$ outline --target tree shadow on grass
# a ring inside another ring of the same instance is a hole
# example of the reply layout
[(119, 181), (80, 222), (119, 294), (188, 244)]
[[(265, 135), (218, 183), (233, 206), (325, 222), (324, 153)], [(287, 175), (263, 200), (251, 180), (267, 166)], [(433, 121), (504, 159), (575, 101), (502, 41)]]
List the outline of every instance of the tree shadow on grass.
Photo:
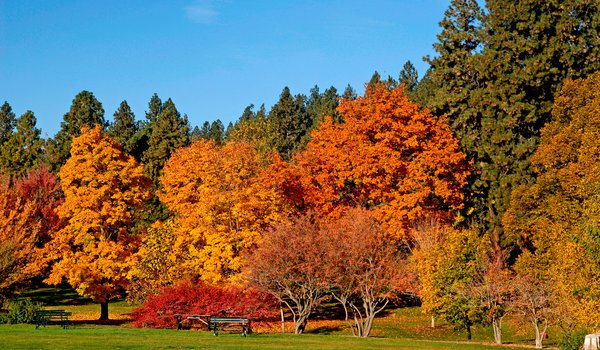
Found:
[(70, 321), (70, 324), (74, 326), (96, 325), (115, 326), (120, 326), (132, 322), (132, 319), (121, 319), (117, 320), (74, 320)]
[(323, 326), (307, 330), (305, 333), (309, 334), (328, 335), (341, 332), (344, 328), (343, 326), (337, 325), (326, 325), (328, 326)]
[(55, 287), (47, 286), (41, 286), (41, 287), (22, 293), (20, 297), (27, 297), (32, 299), (32, 301), (41, 303), (48, 306), (84, 305), (94, 303), (92, 299), (80, 296), (76, 291), (68, 286), (59, 286)]

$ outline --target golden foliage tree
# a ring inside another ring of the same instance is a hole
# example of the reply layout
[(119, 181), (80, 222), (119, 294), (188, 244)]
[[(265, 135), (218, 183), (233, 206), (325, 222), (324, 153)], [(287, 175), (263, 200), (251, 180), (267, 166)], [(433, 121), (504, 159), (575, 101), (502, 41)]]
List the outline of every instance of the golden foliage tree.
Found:
[(506, 231), (517, 237), (526, 253), (516, 263), (522, 275), (537, 276), (547, 276), (547, 287), (551, 286), (560, 320), (568, 324), (598, 329), (600, 321), (590, 310), (597, 310), (600, 306), (600, 198), (600, 91), (600, 71), (585, 79), (566, 82), (563, 87), (562, 95), (556, 98), (552, 112), (553, 120), (542, 129), (541, 143), (532, 159), (537, 175), (536, 181), (532, 184), (518, 188), (512, 195), (511, 207), (503, 221)]
[(397, 237), (406, 237), (410, 222), (426, 216), (434, 216), (446, 221), (454, 216), (452, 211), (462, 208), (463, 194), (462, 190), (468, 174), (468, 165), (445, 119), (439, 119), (408, 100), (402, 86), (390, 91), (383, 83), (367, 85), (365, 96), (352, 100), (342, 100), (338, 109), (345, 123), (338, 124), (328, 117), (313, 133), (305, 151), (297, 155), (289, 168), (275, 162), (274, 173), (285, 173), (283, 177), (274, 175), (272, 179), (281, 179), (278, 185), (294, 204), (313, 209), (320, 213), (340, 213), (344, 207), (357, 207), (372, 208), (376, 217), (383, 223), (384, 229)]
[(90, 297), (101, 304), (101, 319), (108, 319), (108, 301), (122, 295), (123, 288), (129, 284), (126, 277), (132, 262), (132, 255), (139, 247), (139, 237), (132, 229), (132, 221), (136, 213), (140, 211), (150, 195), (148, 190), (151, 183), (142, 173), (142, 168), (134, 158), (124, 153), (119, 145), (111, 139), (102, 135), (102, 130), (99, 125), (94, 128), (82, 130), (82, 135), (73, 139), (70, 158), (60, 171), (59, 175), (66, 200), (58, 208), (58, 215), (66, 221), (65, 226), (53, 236), (47, 250), (48, 254), (55, 262), (47, 282), (57, 285), (65, 280), (84, 296)]
[(266, 166), (264, 157), (260, 156), (249, 143), (228, 143), (222, 147), (209, 140), (198, 140), (189, 147), (178, 150), (165, 165), (161, 179), (162, 190), (158, 196), (175, 215), (177, 230), (173, 253), (180, 262), (181, 274), (191, 277), (198, 277), (211, 283), (222, 281), (237, 281), (242, 267), (241, 252), (257, 243), (261, 231), (271, 224), (280, 220), (281, 202), (273, 189), (266, 186), (262, 177), (262, 169)]
[(158, 221), (150, 225), (142, 237), (142, 241), (139, 250), (135, 255), (135, 262), (129, 273), (128, 277), (131, 283), (128, 289), (128, 300), (135, 302), (142, 303), (150, 296), (158, 293), (164, 288), (172, 285), (176, 282), (182, 279), (177, 268), (180, 262), (176, 260), (176, 256), (171, 254), (174, 247), (176, 236), (176, 227), (172, 219), (164, 222)]

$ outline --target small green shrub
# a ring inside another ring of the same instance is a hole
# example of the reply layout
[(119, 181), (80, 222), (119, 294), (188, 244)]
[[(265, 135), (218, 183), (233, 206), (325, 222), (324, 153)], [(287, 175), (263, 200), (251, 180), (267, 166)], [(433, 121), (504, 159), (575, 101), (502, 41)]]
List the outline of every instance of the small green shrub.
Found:
[(577, 350), (581, 349), (584, 343), (585, 337), (588, 333), (586, 329), (576, 329), (576, 330), (565, 332), (559, 342), (559, 348), (563, 350)]
[(35, 312), (41, 309), (41, 304), (32, 302), (33, 301), (29, 298), (16, 299), (18, 300), (9, 301), (7, 304), (8, 313), (0, 313), (0, 323), (4, 324), (31, 323), (34, 321)]

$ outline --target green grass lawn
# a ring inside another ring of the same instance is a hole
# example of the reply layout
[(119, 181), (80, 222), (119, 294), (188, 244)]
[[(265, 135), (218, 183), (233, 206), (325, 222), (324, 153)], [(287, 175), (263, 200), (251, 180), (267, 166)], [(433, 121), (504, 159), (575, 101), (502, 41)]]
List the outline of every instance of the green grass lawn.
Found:
[(374, 338), (360, 339), (344, 335), (324, 335), (306, 334), (299, 336), (275, 334), (254, 334), (244, 338), (237, 334), (222, 333), (217, 338), (209, 332), (143, 329), (118, 326), (75, 325), (67, 329), (56, 326), (49, 326), (36, 329), (34, 325), (0, 325), (0, 336), (3, 349), (21, 349), (25, 350), (42, 349), (154, 349), (318, 349), (462, 349), (493, 349), (498, 347), (476, 344), (408, 339), (382, 338)]
[[(70, 289), (42, 288), (22, 294), (42, 303), (49, 309), (64, 309), (73, 313), (73, 324), (67, 330), (53, 324), (36, 330), (34, 325), (0, 325), (0, 343), (4, 349), (193, 349), (398, 349), (499, 349), (531, 347), (534, 343), (530, 327), (517, 324), (512, 319), (507, 319), (503, 328), (504, 347), (493, 346), (492, 330), (488, 327), (474, 327), (472, 341), (467, 341), (465, 332), (456, 331), (452, 326), (439, 321), (435, 328), (430, 328), (430, 318), (420, 312), (420, 307), (392, 308), (376, 319), (371, 337), (367, 339), (353, 338), (344, 322), (336, 318), (331, 306), (318, 311), (314, 319), (309, 321), (306, 334), (298, 336), (278, 333), (279, 326), (274, 325), (272, 333), (258, 332), (244, 338), (238, 334), (222, 333), (217, 337), (206, 331), (188, 331), (141, 329), (131, 327), (128, 323), (133, 306), (121, 301), (109, 303), (109, 311), (112, 322), (102, 324), (97, 321), (100, 306), (78, 296)], [(555, 345), (558, 337), (552, 337), (543, 344), (549, 346)], [(286, 328), (291, 329), (291, 324)]]

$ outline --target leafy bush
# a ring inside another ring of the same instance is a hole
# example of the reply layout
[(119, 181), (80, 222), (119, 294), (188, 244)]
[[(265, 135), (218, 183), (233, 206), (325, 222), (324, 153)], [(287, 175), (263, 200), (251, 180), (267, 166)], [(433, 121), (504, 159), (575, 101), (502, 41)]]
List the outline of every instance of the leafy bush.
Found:
[(41, 304), (32, 302), (31, 298), (24, 298), (8, 302), (7, 308), (9, 313), (0, 313), (0, 323), (16, 324), (19, 323), (32, 323), (34, 320), (35, 312), (41, 309)]
[(233, 286), (211, 286), (198, 282), (185, 281), (176, 286), (165, 288), (160, 294), (149, 297), (143, 306), (134, 310), (132, 315), (134, 320), (133, 325), (137, 327), (162, 328), (176, 328), (175, 314), (191, 315), (244, 316), (250, 318), (255, 322), (268, 322), (277, 316), (277, 308), (274, 298), (268, 294), (252, 289), (245, 289)]
[(559, 344), (559, 348), (563, 350), (577, 350), (581, 349), (584, 343), (585, 337), (588, 333), (588, 331), (584, 329), (577, 329), (569, 332), (565, 332), (560, 340)]

